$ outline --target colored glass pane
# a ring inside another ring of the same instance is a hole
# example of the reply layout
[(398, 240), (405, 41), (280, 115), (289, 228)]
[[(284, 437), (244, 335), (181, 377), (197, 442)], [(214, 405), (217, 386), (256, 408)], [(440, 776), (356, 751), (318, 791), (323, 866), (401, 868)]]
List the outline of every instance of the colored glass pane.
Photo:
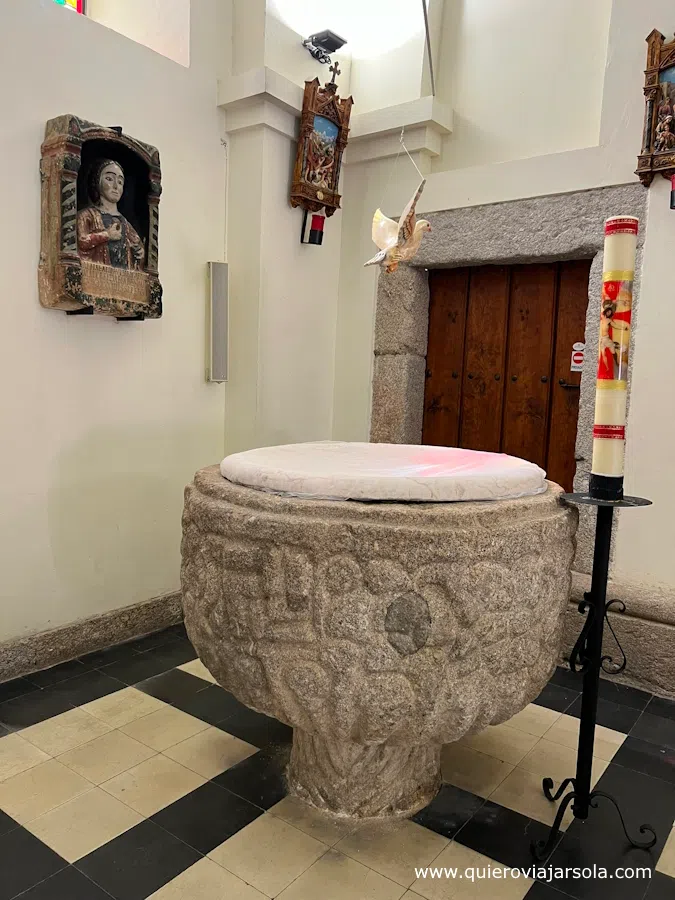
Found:
[(56, 3), (71, 9), (79, 13), (83, 13), (83, 0), (55, 0)]

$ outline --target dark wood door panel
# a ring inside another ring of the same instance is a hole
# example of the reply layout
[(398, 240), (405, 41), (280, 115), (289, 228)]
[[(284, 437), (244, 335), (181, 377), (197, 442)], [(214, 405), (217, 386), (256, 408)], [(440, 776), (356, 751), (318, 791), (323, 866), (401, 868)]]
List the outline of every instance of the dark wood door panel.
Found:
[(578, 260), (560, 264), (553, 374), (551, 388), (551, 406), (549, 430), (549, 443), (547, 455), (546, 468), (549, 479), (563, 486), (566, 490), (571, 491), (576, 467), (575, 452), (581, 377), (581, 372), (571, 372), (573, 345), (578, 342), (583, 343), (588, 302), (588, 286), (591, 260)]
[(508, 454), (527, 459), (545, 468), (549, 414), (550, 381), (552, 372), (552, 362), (556, 291), (556, 264), (513, 266), (511, 274), (509, 329), (504, 411), (502, 430), (502, 451)]
[(584, 340), (590, 260), (540, 265), (490, 266), (430, 272), (430, 314), (423, 436), (424, 443), (509, 453), (544, 466), (550, 479), (571, 490), (576, 465), (574, 452), (578, 414), (580, 374), (570, 372), (573, 345)]
[(469, 270), (463, 269), (438, 270), (429, 272), (430, 286), (430, 303), (428, 347), (426, 369), (423, 432), (423, 443), (434, 445), (456, 446), (459, 438), (459, 425)]
[(473, 269), (470, 276), (469, 299), (467, 315), (459, 446), (475, 450), (499, 451), (500, 443), (509, 298), (509, 269), (504, 266), (490, 266)]

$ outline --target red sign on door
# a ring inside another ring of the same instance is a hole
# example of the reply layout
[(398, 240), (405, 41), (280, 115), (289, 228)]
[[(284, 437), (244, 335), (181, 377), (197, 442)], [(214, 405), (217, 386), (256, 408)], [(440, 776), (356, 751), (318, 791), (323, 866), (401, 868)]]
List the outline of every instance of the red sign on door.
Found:
[(571, 361), (570, 372), (581, 372), (583, 369), (585, 344), (578, 342), (573, 345), (573, 350), (571, 356)]

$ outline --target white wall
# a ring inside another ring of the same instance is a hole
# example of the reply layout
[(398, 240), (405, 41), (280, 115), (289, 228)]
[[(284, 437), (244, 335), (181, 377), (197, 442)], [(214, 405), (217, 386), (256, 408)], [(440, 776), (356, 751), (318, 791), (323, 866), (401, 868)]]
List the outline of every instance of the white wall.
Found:
[[(245, 71), (263, 66), (277, 74), (274, 81), (285, 84), (284, 101), (255, 93), (225, 107), (230, 163), (227, 252), (230, 274), (230, 376), (225, 391), (227, 453), (259, 446), (332, 437), (336, 321), (340, 260), (341, 212), (326, 219), (323, 244), (319, 247), (300, 243), (303, 210), (290, 208), (289, 195), (297, 148), (301, 90), (305, 80), (318, 76), (323, 84), (332, 77), (327, 66), (317, 63), (302, 46), (303, 35), (290, 26), (303, 27), (304, 18), (284, 20), (277, 9), (285, 4), (269, 2), (264, 18), (262, 0), (233, 0), (235, 60), (232, 69), (233, 83)], [(342, 73), (338, 80), (340, 96), (349, 96), (349, 54), (336, 54)], [(235, 50), (240, 30), (246, 35), (251, 65)], [(323, 11), (320, 5), (311, 14), (319, 18)], [(254, 48), (265, 50), (262, 60)]]
[(230, 376), (226, 389), (226, 451), (232, 452), (257, 446), (331, 438), (336, 322), (340, 256), (341, 212), (326, 219), (323, 243), (321, 247), (300, 244), (302, 211), (290, 207), (288, 197), (297, 144), (292, 138), (271, 127), (262, 125), (229, 134), (231, 179), (228, 194), (228, 257), (230, 264)]
[(358, 112), (363, 113), (417, 99), (421, 96), (425, 41), (422, 21), (418, 28), (412, 31), (410, 38), (394, 50), (382, 53), (366, 58), (355, 59), (352, 66), (351, 90), (358, 99)]
[(136, 0), (87, 0), (86, 12), (88, 17), (128, 37), (185, 66), (190, 64), (190, 14), (191, 0), (144, 0), (140, 3)]
[(288, 199), (291, 172), (295, 160), (296, 142), (267, 128), (264, 135), (264, 178), (263, 183), (264, 209), (261, 238), (264, 263), (262, 274), (259, 344), (260, 363), (258, 443), (268, 445), (298, 441), (327, 439), (331, 437), (335, 342), (341, 230), (341, 213), (337, 212), (325, 221), (324, 238), (321, 246), (300, 244), (302, 210), (291, 208)]
[[(608, 36), (605, 32), (608, 4), (557, 0), (542, 4), (521, 0), (462, 0), (464, 19), (454, 45), (449, 23), (459, 10), (446, 4), (445, 35), (441, 56), (440, 99), (456, 96), (455, 130), (446, 139), (442, 158), (436, 161), (419, 206), (421, 212), (463, 207), (632, 182), (641, 141), (644, 106), (642, 90), (646, 51), (644, 39), (654, 27), (669, 36), (673, 30), (672, 0), (612, 0)], [(668, 373), (668, 329), (661, 328), (663, 304), (672, 292), (672, 248), (675, 244), (675, 215), (668, 207), (668, 183), (658, 178), (650, 189), (639, 312), (635, 334), (634, 362), (628, 428), (626, 490), (654, 498), (652, 509), (619, 517), (615, 574), (630, 581), (675, 586), (671, 563), (671, 509), (675, 501), (675, 482), (668, 455), (675, 439), (675, 425)], [(378, 205), (391, 215), (403, 209), (415, 177), (409, 163), (399, 164), (393, 175), (391, 159), (346, 165), (337, 333), (333, 434), (336, 439), (367, 440), (369, 431), (376, 273), (361, 267), (373, 250), (369, 235), (372, 212)], [(470, 85), (469, 74), (480, 75), (471, 59), (485, 60), (490, 46), (507, 68), (497, 66), (499, 77), (494, 81), (502, 99), (484, 127), (491, 129), (491, 142), (484, 144), (471, 103), (461, 110), (462, 98), (474, 94), (476, 103), (487, 104), (494, 88), (482, 78)], [(574, 70), (594, 73), (588, 94), (582, 93)], [(546, 84), (554, 104), (543, 102)], [(562, 124), (552, 121), (551, 110), (560, 114)], [(601, 94), (596, 79), (604, 72)], [(544, 78), (544, 70), (555, 72), (551, 79)], [(538, 130), (545, 132), (541, 142), (535, 137)]]
[[(0, 84), (5, 85), (0, 131), (0, 195), (4, 200), (0, 225), (0, 265), (4, 327), (0, 331), (0, 416), (4, 435), (0, 450), (0, 572), (0, 640), (44, 629), (178, 589), (182, 490), (197, 468), (220, 459), (223, 448), (223, 388), (204, 383), (205, 353), (206, 262), (224, 255), (225, 160), (216, 101), (215, 59), (227, 49), (229, 35), (215, 34), (223, 0), (200, 0), (193, 8), (193, 66), (185, 68), (84, 17), (72, 15), (49, 0), (1, 1), (0, 33), (10, 35), (0, 56)], [(69, 112), (102, 124), (121, 124), (127, 132), (160, 148), (164, 189), (160, 206), (160, 276), (165, 289), (163, 319), (139, 323), (121, 323), (101, 317), (73, 317), (39, 307), (37, 285), (40, 225), (40, 147), (47, 119)]]
[(265, 39), (266, 0), (232, 0), (232, 19), (231, 74), (237, 75), (254, 68), (258, 68), (264, 66), (265, 48)]
[[(269, 9), (265, 22), (265, 65), (299, 85), (304, 86), (305, 81), (317, 76), (322, 85), (332, 77), (329, 66), (315, 60), (301, 42), (308, 34), (302, 35), (292, 29), (283, 21), (275, 16)], [(344, 47), (332, 56), (333, 62), (338, 61), (341, 74), (338, 80), (340, 96), (348, 96), (350, 92), (351, 57), (348, 48)]]
[(539, 0), (446, 0), (438, 74), (438, 96), (452, 104), (454, 111), (454, 131), (444, 142), (444, 151), (436, 165), (437, 171), (534, 156), (597, 145), (609, 24), (612, 0), (551, 0), (543, 5)]
[(617, 534), (614, 570), (616, 576), (632, 581), (655, 583), (675, 587), (672, 546), (672, 505), (675, 500), (675, 477), (672, 448), (675, 444), (675, 404), (673, 400), (670, 366), (672, 338), (666, 306), (673, 295), (673, 247), (675, 243), (675, 212), (670, 209), (670, 183), (659, 177), (650, 189), (640, 296), (633, 346), (633, 374), (626, 434), (626, 493), (652, 498), (653, 507), (621, 514)]

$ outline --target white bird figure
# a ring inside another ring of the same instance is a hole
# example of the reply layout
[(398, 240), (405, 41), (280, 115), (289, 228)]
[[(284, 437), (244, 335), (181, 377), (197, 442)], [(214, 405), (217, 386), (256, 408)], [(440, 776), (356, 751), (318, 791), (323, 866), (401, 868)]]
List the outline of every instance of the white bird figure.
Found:
[(372, 238), (380, 251), (363, 266), (380, 264), (389, 275), (396, 271), (400, 262), (408, 262), (415, 256), (420, 246), (424, 233), (431, 231), (431, 224), (423, 218), (416, 222), (415, 208), (427, 180), (423, 179), (413, 196), (405, 208), (398, 223), (385, 216), (378, 207), (373, 217)]

